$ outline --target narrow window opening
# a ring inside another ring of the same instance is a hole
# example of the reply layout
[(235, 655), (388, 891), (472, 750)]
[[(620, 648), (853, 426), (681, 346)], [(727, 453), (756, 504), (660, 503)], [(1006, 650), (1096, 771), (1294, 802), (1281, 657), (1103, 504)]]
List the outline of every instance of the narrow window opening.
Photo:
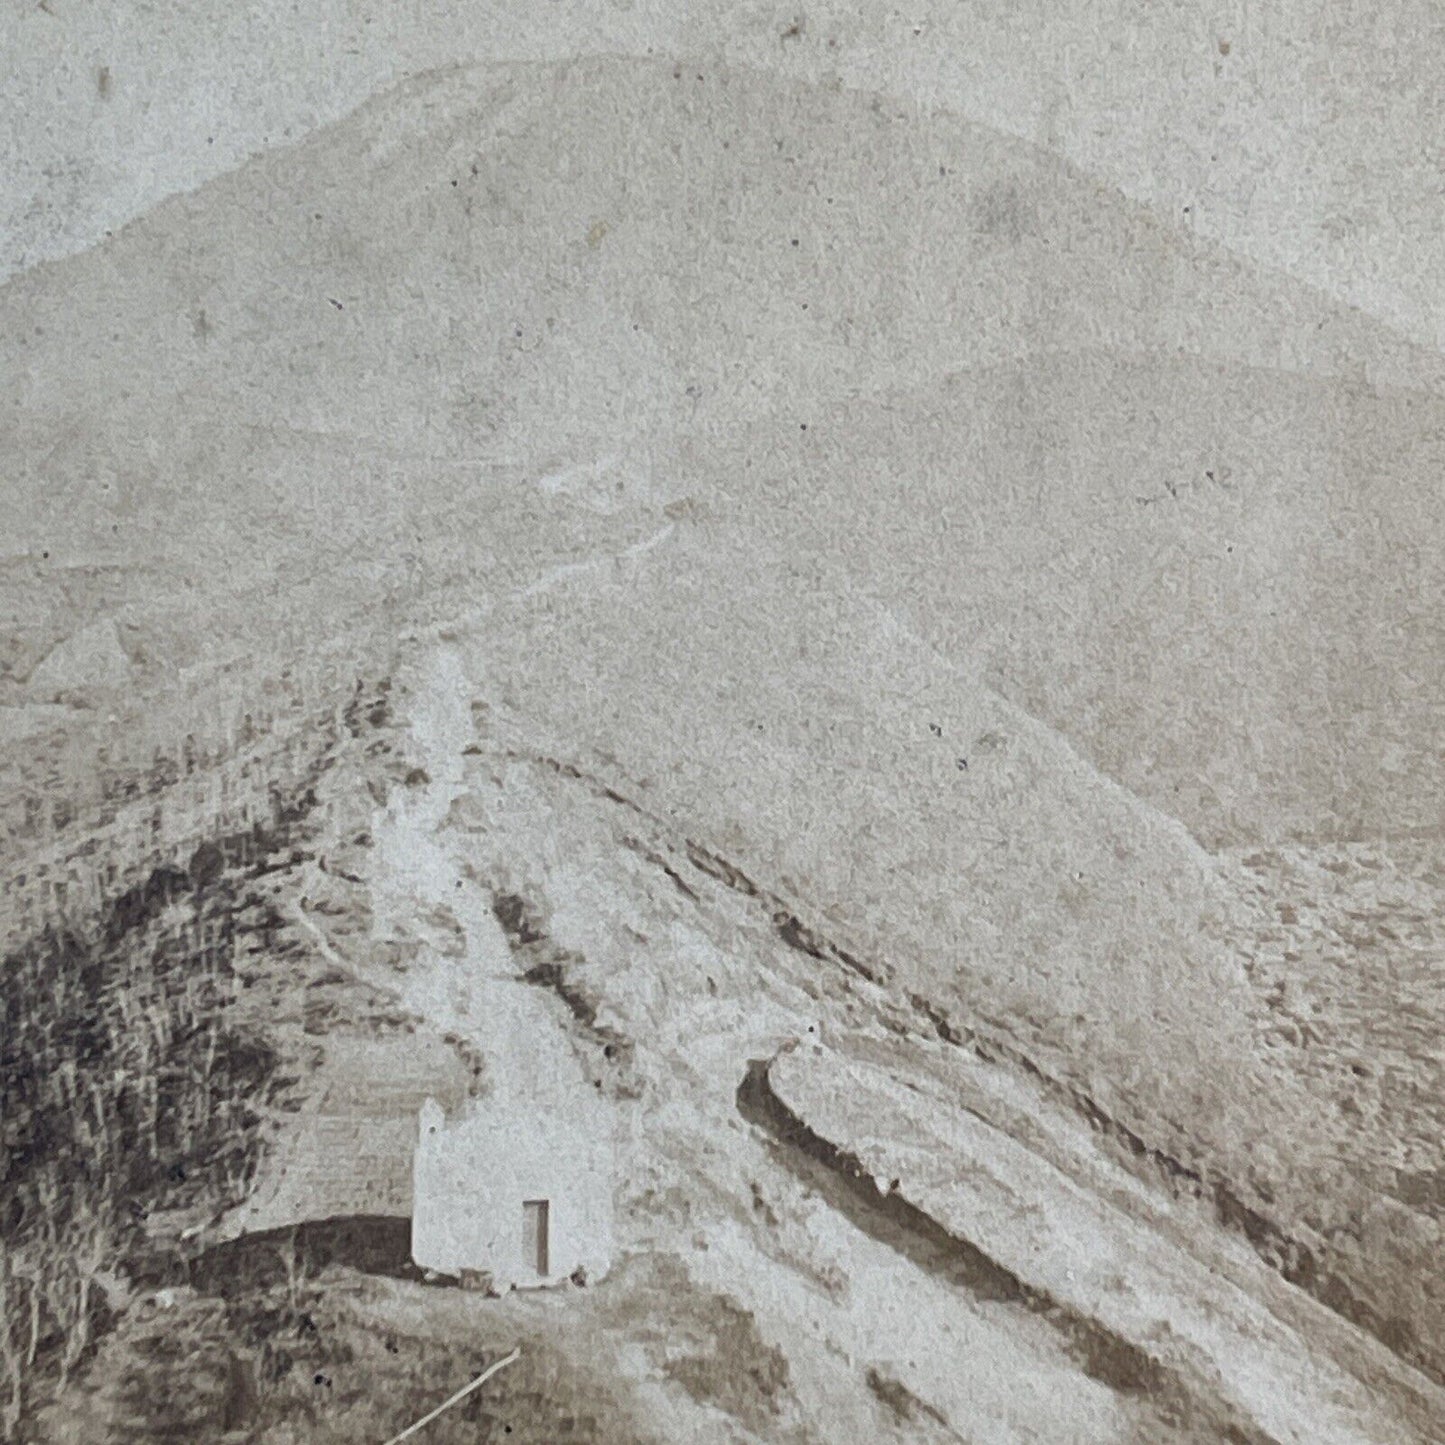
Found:
[(523, 1207), (523, 1257), (527, 1265), (534, 1270), (538, 1278), (545, 1278), (550, 1274), (549, 1263), (549, 1200), (524, 1200)]

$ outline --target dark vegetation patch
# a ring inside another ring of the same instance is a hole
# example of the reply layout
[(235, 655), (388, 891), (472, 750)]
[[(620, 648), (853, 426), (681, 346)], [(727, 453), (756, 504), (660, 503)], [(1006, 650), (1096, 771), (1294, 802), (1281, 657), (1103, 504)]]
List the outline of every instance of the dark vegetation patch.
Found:
[(423, 1417), (517, 1346), (520, 1357), (416, 1437), (430, 1445), (537, 1445), (647, 1439), (603, 1381), (590, 1376), (545, 1341), (519, 1334), (481, 1303), (445, 1333), (418, 1333), (408, 1308), (394, 1310), (370, 1300), (367, 1284), (334, 1265), (319, 1277), (297, 1272), (280, 1282), (212, 1296), (178, 1290), (170, 1307), (141, 1306), (112, 1334), (84, 1385), (45, 1420), (47, 1442), (100, 1439), (181, 1445), (232, 1438), (262, 1445), (290, 1445), (299, 1440), (325, 1445), (353, 1445), (387, 1440)]
[(776, 1228), (780, 1222), (778, 1216), (769, 1203), (757, 1181), (750, 1181), (750, 1189), (753, 1212), (759, 1216), (771, 1227)]
[(688, 858), (695, 868), (729, 888), (746, 896), (756, 898), (762, 896), (762, 890), (741, 870), (724, 858), (689, 840), (687, 845)]
[[(122, 1307), (128, 1280), (155, 1270), (159, 1244), (145, 1229), (148, 1217), (176, 1212), (202, 1222), (245, 1197), (262, 1147), (258, 1106), (284, 1088), (275, 1051), (241, 1014), (254, 1014), (255, 954), (286, 956), (303, 951), (255, 887), (262, 875), (300, 863), (319, 780), (334, 758), (335, 733), (322, 723), (298, 783), (284, 795), (273, 786), (265, 820), (193, 843), (186, 858), (154, 865), (142, 880), (105, 897), (87, 917), (56, 918), (5, 956), (6, 987), (0, 1000), (0, 1331), (0, 1439), (25, 1438), (37, 1410), (75, 1378)], [(358, 688), (345, 712), (352, 731), (373, 725), (378, 703)], [(164, 770), (163, 784), (220, 758), (201, 759), (188, 740), (179, 760)], [(243, 727), (242, 746), (255, 740)]]
[[(534, 760), (561, 776), (574, 780), (593, 781), (575, 765), (570, 763), (546, 756), (540, 756)], [(512, 756), (524, 756), (517, 754), (512, 754)]]
[(632, 799), (625, 796), (594, 774), (583, 770), (574, 764), (548, 756), (509, 750), (504, 754), (510, 760), (534, 763), (544, 767), (561, 777), (582, 782), (596, 795), (655, 822), (656, 818)]
[(629, 835), (621, 838), (622, 844), (663, 872), (679, 891), (692, 902), (700, 902), (699, 895), (682, 877), (661, 854)]
[(468, 1039), (454, 1032), (449, 1032), (443, 1035), (443, 1042), (454, 1052), (469, 1074), (468, 1092), (470, 1097), (475, 1097), (482, 1092), (486, 1075), (486, 1059), (480, 1049)]
[(914, 1424), (921, 1418), (926, 1418), (947, 1429), (949, 1421), (941, 1412), (921, 1399), (896, 1378), (881, 1373), (877, 1368), (869, 1367), (864, 1378), (870, 1391), (888, 1409), (896, 1421), (902, 1424)]
[(568, 982), (566, 971), (566, 958), (564, 956), (536, 963), (527, 968), (521, 977), (529, 984), (550, 990), (562, 1000), (575, 1020), (589, 1031), (597, 1032), (597, 1007), (590, 997)]
[(531, 908), (525, 899), (515, 893), (504, 892), (495, 895), (492, 904), (494, 914), (513, 947), (520, 947), (546, 939), (545, 926), (540, 918)]
[(723, 1410), (754, 1432), (765, 1436), (781, 1409), (792, 1382), (787, 1359), (777, 1347), (767, 1344), (758, 1332), (753, 1316), (727, 1296), (709, 1295), (702, 1301), (695, 1317), (700, 1337), (686, 1353), (665, 1362), (664, 1373), (683, 1387), (696, 1402)]
[(372, 689), (367, 689), (360, 680), (343, 711), (343, 722), (353, 738), (360, 738), (366, 731), (380, 729), (388, 725), (394, 718), (390, 700), (391, 686), (390, 678), (380, 678)]
[(0, 1229), (6, 1246), (0, 1265), (0, 1356), (9, 1376), (5, 1431), (14, 1434), (29, 1406), (51, 1386), (62, 1386), (88, 1355), (94, 1335), (105, 1325), (103, 1274), (145, 1248), (143, 1222), (150, 1211), (225, 1205), (243, 1197), (259, 1154), (259, 1120), (251, 1105), (264, 1097), (277, 1060), (265, 1041), (227, 1021), (236, 990), (238, 886), (226, 877), (196, 888), (187, 873), (157, 869), (148, 883), (115, 901), (92, 936), (54, 930), (7, 959), (0, 1055), (5, 1166), (0, 1182)]
[(521, 977), (524, 983), (550, 991), (564, 1004), (575, 1023), (600, 1051), (607, 1071), (612, 1074), (620, 1096), (637, 1098), (641, 1086), (632, 1073), (633, 1045), (622, 1033), (599, 1022), (596, 997), (577, 982), (572, 971), (586, 961), (579, 955), (556, 945), (547, 934), (543, 914), (517, 893), (505, 892), (493, 896), (492, 909), (506, 934), (522, 970)]
[(1445, 1170), (1402, 1172), (1396, 1177), (1396, 1196), (1407, 1206), (1426, 1212), (1437, 1218), (1445, 1218)]
[(784, 908), (778, 908), (773, 915), (773, 925), (780, 938), (789, 946), (820, 961), (836, 961), (853, 973), (876, 985), (886, 981), (883, 975), (864, 963), (851, 953), (835, 945), (803, 924), (797, 917)]
[(945, 1011), (932, 1004), (928, 999), (916, 993), (909, 993), (909, 999), (914, 1008), (922, 1013), (940, 1039), (951, 1044), (961, 1044), (965, 1042), (964, 1036), (954, 1028)]
[(829, 940), (804, 924), (779, 896), (764, 889), (732, 862), (690, 840), (687, 851), (690, 862), (701, 872), (744, 896), (761, 901), (770, 908), (772, 924), (779, 937), (790, 947), (814, 959), (839, 963), (848, 971), (876, 985), (888, 983), (888, 968), (867, 964), (853, 953)]
[[(569, 966), (583, 961), (577, 956), (565, 950), (551, 949), (550, 954), (527, 966), (522, 975), (523, 982), (551, 991), (560, 999), (584, 1034), (600, 1050), (603, 1074), (610, 1078), (619, 1098), (639, 1098), (642, 1086), (633, 1069), (634, 1049), (632, 1041), (613, 1028), (598, 1022), (597, 1004), (592, 995), (578, 986), (569, 975)], [(599, 1077), (595, 1081), (600, 1085), (603, 1079)]]
[(825, 960), (829, 956), (824, 941), (806, 927), (793, 915), (785, 910), (779, 910), (773, 914), (773, 925), (780, 938), (790, 947), (818, 960)]

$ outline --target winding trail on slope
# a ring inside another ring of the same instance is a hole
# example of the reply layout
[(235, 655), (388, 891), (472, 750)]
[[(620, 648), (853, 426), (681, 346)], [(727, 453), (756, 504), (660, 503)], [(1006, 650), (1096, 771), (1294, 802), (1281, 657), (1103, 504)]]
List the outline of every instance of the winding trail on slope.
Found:
[(461, 934), (462, 957), (429, 941), (409, 967), (402, 993), (402, 1004), (443, 1032), (455, 1031), (476, 1046), (487, 1060), (493, 1110), (519, 1104), (534, 1110), (576, 1108), (581, 1069), (564, 1030), (558, 1029), (547, 999), (518, 975), (507, 938), (492, 910), (489, 893), (445, 839), (444, 825), (453, 803), (465, 793), (463, 749), (475, 739), (469, 704), (473, 692), (457, 652), (447, 646), (426, 652), (411, 722), (412, 738), (428, 780), (420, 789), (394, 788), (372, 822), (377, 864), (374, 892), (378, 919), (395, 918), (409, 927), (430, 915), (454, 921)]

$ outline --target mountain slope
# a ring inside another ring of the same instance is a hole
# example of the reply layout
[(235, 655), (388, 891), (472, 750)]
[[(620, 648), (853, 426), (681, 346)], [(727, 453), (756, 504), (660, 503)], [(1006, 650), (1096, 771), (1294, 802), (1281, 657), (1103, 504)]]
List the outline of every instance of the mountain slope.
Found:
[[(192, 626), (219, 585), (255, 596), (330, 571), (325, 594), (371, 605), (358, 556), (387, 596), (494, 569), (523, 539), (490, 525), (495, 492), (600, 467), (586, 497), (561, 489), (584, 532), (697, 493), (728, 515), (778, 502), (803, 546), (835, 548), (949, 658), (988, 657), (993, 685), (1073, 739), (1094, 762), (1211, 841), (1439, 826), (1438, 633), (1413, 597), (1437, 588), (1441, 512), (1430, 483), (1442, 459), (1444, 364), (1361, 315), (1192, 240), (1038, 151), (945, 115), (716, 65), (612, 61), (446, 71), (410, 83), (320, 135), (162, 206), (94, 252), (25, 275), (0, 291), (10, 550), (96, 564), (130, 557), (165, 531)], [(276, 625), (241, 613), (217, 632)]]
[[(562, 758), (611, 758), (622, 775), (648, 780), (648, 804), (787, 895), (824, 911), (850, 945), (902, 995), (911, 991), (1007, 1021), (1009, 1027), (1105, 1097), (1127, 1086), (1130, 1107), (1163, 1128), (1193, 1112), (1212, 1057), (1227, 1055), (1246, 1067), (1249, 999), (1240, 965), (1213, 942), (1232, 907), (1228, 885), (1186, 831), (1103, 778), (1056, 735), (941, 658), (878, 605), (850, 591), (826, 557), (799, 555), (750, 531), (677, 528), (648, 551), (508, 601), (467, 632), (477, 674), (535, 723), (534, 745)], [(1233, 1113), (1225, 1094), (1213, 1106)]]
[(1108, 774), (1186, 824), (1208, 845), (1262, 838), (1360, 837), (1439, 830), (1445, 783), (1437, 723), (1445, 709), (1445, 638), (1434, 599), (1445, 593), (1438, 477), (1445, 466), (1445, 410), (1433, 397), (1300, 375), (1226, 366), (1208, 359), (1091, 352), (1028, 358), (866, 398), (813, 415), (806, 436), (786, 416), (752, 432), (743, 464), (710, 466), (700, 447), (690, 460), (702, 496), (732, 490), (747, 514), (810, 547), (844, 555), (854, 575), (947, 656), (980, 660), (990, 684), (1067, 735)]

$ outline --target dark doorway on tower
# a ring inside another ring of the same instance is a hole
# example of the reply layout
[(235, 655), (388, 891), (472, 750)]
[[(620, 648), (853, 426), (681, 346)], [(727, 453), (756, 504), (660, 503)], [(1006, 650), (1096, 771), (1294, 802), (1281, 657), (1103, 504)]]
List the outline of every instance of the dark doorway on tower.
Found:
[(539, 1278), (546, 1278), (549, 1274), (549, 1200), (524, 1200), (523, 1207), (523, 1259)]

